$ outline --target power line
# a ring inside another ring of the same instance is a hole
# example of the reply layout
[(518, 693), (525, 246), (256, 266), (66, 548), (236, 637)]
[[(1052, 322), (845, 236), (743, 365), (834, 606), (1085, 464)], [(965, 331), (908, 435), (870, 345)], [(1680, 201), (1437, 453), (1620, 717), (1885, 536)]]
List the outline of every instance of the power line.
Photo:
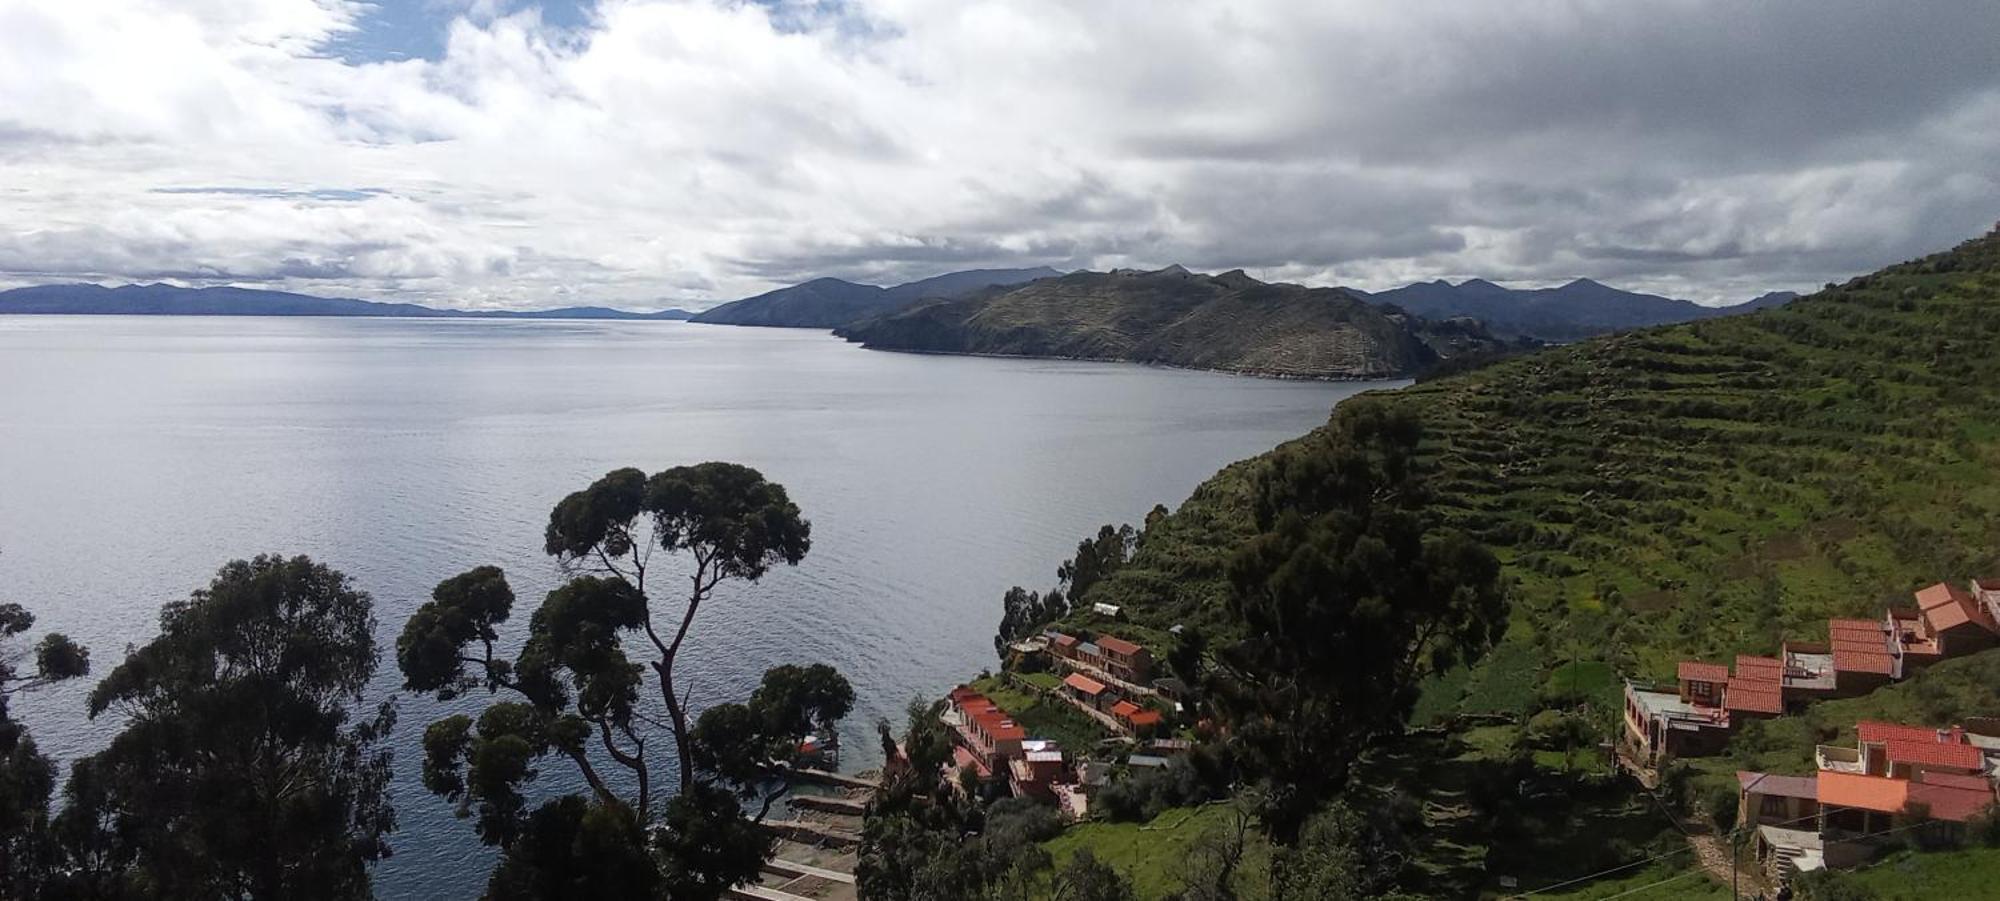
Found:
[[(1607, 875), (1695, 850), (1693, 844), (1685, 844), (1679, 849), (1617, 866), (1579, 877), (1506, 897), (1511, 898), (1524, 898), (1583, 882), (1590, 881)], [(1816, 813), (1775, 823), (1757, 824), (1780, 827), (1815, 819), (1820, 815)], [(1668, 812), (1669, 818), (1679, 830), (1679, 821)], [(1742, 831), (1740, 828), (1731, 832), (1732, 840), (1736, 833)], [(1685, 837), (1693, 837), (1681, 829)], [(1654, 796), (1655, 803), (1660, 803), (1658, 797)]]

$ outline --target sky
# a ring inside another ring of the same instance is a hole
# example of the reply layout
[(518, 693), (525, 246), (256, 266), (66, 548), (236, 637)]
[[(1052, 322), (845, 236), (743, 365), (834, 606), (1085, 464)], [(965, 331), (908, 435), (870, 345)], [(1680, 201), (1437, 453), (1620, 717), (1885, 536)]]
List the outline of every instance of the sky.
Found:
[(69, 281), (228, 284), (472, 308), (536, 308), (584, 303), (696, 309), (822, 275), (886, 284), (976, 267), (1238, 269), (1266, 279), (1380, 289), (1437, 277), (1544, 286), (1580, 277), (1714, 304), (1847, 278), (1984, 233), (2000, 215), (2000, 3), (1974, 2), (1413, 0), (545, 0), (0, 0), (0, 286)]

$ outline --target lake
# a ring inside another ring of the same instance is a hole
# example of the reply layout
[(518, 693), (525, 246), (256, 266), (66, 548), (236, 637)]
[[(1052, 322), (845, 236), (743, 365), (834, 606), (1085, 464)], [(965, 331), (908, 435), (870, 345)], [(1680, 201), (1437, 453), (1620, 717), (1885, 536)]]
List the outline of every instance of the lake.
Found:
[[(0, 599), (29, 605), (43, 630), (61, 630), (92, 647), (95, 677), (156, 631), (158, 607), (205, 584), (224, 560), (267, 552), (310, 555), (347, 573), (374, 596), (385, 649), (436, 581), (483, 563), (504, 566), (520, 597), (511, 638), (560, 574), (539, 548), (550, 507), (613, 467), (661, 468), (713, 459), (745, 462), (785, 485), (814, 526), (807, 560), (705, 606), (677, 674), (698, 705), (741, 698), (769, 665), (829, 661), (855, 684), (859, 704), (845, 725), (850, 768), (871, 763), (873, 722), (997, 663), (990, 644), (1003, 591), (1014, 584), (1044, 591), (1078, 541), (1104, 523), (1138, 522), (1155, 503), (1176, 504), (1216, 469), (1310, 430), (1342, 399), (1386, 384), (1287, 382), (1117, 364), (902, 355), (861, 350), (820, 332), (641, 322), (260, 318), (0, 317)], [(396, 856), (375, 871), (382, 898), (476, 897), (491, 863), (468, 826), (416, 782), (422, 726), (448, 711), (425, 698), (403, 698), (399, 723)], [(48, 752), (65, 759), (100, 748), (117, 724), (83, 718), (85, 680), (17, 699), (15, 710)], [(374, 694), (389, 695), (401, 681), (387, 655)], [(551, 762), (544, 783), (566, 786), (570, 769)]]

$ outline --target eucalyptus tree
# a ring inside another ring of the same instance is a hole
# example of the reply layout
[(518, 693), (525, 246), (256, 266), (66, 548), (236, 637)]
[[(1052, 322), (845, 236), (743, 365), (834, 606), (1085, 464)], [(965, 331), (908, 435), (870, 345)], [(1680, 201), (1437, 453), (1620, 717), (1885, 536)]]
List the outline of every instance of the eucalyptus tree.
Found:
[(395, 819), (389, 797), (390, 753), (379, 745), (395, 719), (389, 703), (356, 717), (379, 657), (371, 599), (340, 573), (303, 557), (261, 556), (224, 565), (209, 586), (162, 608), (159, 636), (130, 653), (88, 696), (92, 718), (116, 711), (124, 724), (106, 749), (76, 763), (54, 828), (68, 855), (61, 882), (68, 896), (109, 897), (346, 899), (371, 897), (367, 865), (387, 856)]
[[(774, 565), (796, 565), (810, 549), (810, 526), (781, 487), (742, 465), (713, 462), (665, 470), (649, 477), (638, 469), (618, 469), (558, 502), (550, 516), (543, 547), (569, 575), (530, 616), (525, 641), (510, 660), (497, 650), (516, 598), (500, 569), (483, 566), (446, 580), (408, 621), (397, 647), (407, 688), (448, 700), (478, 689), (507, 696), (476, 715), (447, 716), (426, 729), (424, 783), (473, 818), (482, 841), (507, 849), (492, 890), (496, 898), (514, 890), (502, 881), (557, 879), (578, 861), (567, 855), (579, 836), (603, 843), (624, 836), (630, 853), (650, 855), (656, 866), (652, 891), (676, 898), (710, 898), (754, 875), (771, 843), (737, 804), (765, 790), (806, 731), (829, 728), (852, 707), (852, 690), (836, 671), (824, 666), (774, 668), (747, 703), (716, 705), (692, 723), (687, 695), (676, 686), (676, 665), (700, 611), (725, 581), (758, 582)], [(567, 759), (590, 790), (589, 802), (559, 799), (529, 811), (526, 785), (536, 777), (538, 760)], [(662, 802), (651, 741), (663, 730), (671, 741), (679, 789)]]
[(1498, 561), (1489, 550), (1458, 531), (1438, 526), (1425, 509), (1428, 494), (1415, 466), (1422, 428), (1414, 418), (1365, 403), (1346, 409), (1325, 432), (1279, 451), (1255, 481), (1256, 534), (1230, 560), (1231, 607), (1247, 637), (1216, 651), (1212, 701), (1231, 727), (1231, 740), (1267, 782), (1265, 820), (1280, 843), (1292, 844), (1312, 811), (1345, 785), (1350, 766), (1372, 740), (1401, 727), (1425, 677), (1481, 657), (1504, 633), (1508, 609)]
[[(12, 718), (10, 701), (16, 695), (89, 673), (89, 652), (61, 633), (49, 633), (28, 649), (14, 645), (34, 624), (35, 616), (17, 603), (0, 604), (0, 897), (25, 897), (30, 894), (45, 855), (50, 801), (55, 784), (55, 764), (40, 751), (26, 727)], [(20, 666), (32, 658), (32, 669)]]

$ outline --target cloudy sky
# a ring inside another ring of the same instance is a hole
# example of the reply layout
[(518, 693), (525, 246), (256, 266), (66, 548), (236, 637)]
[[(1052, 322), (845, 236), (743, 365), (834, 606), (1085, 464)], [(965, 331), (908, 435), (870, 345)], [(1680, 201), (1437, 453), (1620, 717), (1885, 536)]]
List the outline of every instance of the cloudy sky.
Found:
[(1697, 0), (1431, 3), (1420, 0), (818, 0), (0, 0), (0, 285), (61, 281), (227, 283), (471, 307), (535, 307), (579, 303), (700, 307), (821, 274), (886, 282), (981, 266), (1245, 268), (1264, 278), (1376, 288), (1442, 276), (1542, 285), (1580, 276), (1710, 302), (1844, 278), (1984, 232), (2000, 212), (2000, 3)]

